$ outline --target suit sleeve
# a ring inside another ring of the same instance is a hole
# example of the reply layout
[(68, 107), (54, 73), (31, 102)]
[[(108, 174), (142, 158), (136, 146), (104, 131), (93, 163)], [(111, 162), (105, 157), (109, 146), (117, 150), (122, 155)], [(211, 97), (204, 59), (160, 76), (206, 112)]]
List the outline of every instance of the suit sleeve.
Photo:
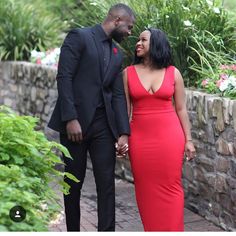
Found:
[(128, 118), (127, 105), (124, 89), (123, 81), (122, 76), (122, 72), (120, 67), (120, 71), (117, 76), (113, 83), (113, 89), (112, 106), (115, 113), (117, 127), (119, 136), (124, 134), (129, 135), (130, 135), (129, 120)]
[(60, 103), (60, 109), (61, 113), (62, 121), (67, 121), (77, 119), (77, 113), (74, 104), (73, 87), (72, 83), (77, 70), (81, 55), (84, 45), (84, 43), (82, 39), (81, 34), (78, 29), (72, 29), (68, 34), (65, 39), (61, 48), (61, 51), (59, 61), (57, 77), (57, 82), (58, 92)]

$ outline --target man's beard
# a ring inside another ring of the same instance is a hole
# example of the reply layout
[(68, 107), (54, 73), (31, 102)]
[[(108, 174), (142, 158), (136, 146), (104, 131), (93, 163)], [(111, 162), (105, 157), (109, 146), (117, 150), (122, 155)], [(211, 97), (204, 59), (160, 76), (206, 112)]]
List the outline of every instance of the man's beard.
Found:
[(121, 40), (122, 42), (124, 38), (124, 34), (123, 34), (116, 29), (115, 29), (111, 32), (111, 36), (116, 42), (121, 43)]

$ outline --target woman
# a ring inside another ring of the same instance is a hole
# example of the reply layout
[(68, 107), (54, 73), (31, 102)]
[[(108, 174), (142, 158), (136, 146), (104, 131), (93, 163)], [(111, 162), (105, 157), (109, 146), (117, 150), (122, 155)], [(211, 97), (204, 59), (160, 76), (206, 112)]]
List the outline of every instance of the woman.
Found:
[[(195, 149), (193, 144), (190, 130), (190, 126), (185, 103), (185, 96), (183, 79), (178, 69), (171, 65), (171, 49), (168, 41), (164, 33), (158, 29), (149, 29), (142, 32), (136, 45), (134, 65), (127, 67), (123, 73), (123, 77), (127, 101), (128, 110), (131, 118), (131, 106), (132, 108), (132, 116), (130, 124), (131, 130), (131, 135), (129, 139), (129, 153), (134, 180), (137, 203), (145, 231), (183, 231), (184, 194), (181, 182), (181, 176), (184, 151), (189, 161), (195, 157)], [(172, 101), (174, 101), (174, 107)]]

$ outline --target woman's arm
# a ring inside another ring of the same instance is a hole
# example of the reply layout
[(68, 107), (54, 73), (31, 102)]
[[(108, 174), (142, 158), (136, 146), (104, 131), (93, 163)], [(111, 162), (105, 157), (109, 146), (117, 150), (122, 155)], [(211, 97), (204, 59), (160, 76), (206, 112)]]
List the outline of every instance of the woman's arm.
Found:
[(128, 89), (127, 73), (127, 69), (125, 68), (123, 71), (123, 81), (125, 93), (126, 97), (127, 105), (128, 116), (130, 120), (131, 114), (131, 104), (130, 97)]
[(175, 69), (175, 90), (174, 94), (175, 108), (183, 129), (185, 136), (185, 152), (187, 156), (188, 161), (189, 160), (195, 157), (196, 153), (192, 140), (191, 131), (191, 126), (190, 124), (186, 106), (185, 92), (183, 79), (181, 74), (178, 69)]

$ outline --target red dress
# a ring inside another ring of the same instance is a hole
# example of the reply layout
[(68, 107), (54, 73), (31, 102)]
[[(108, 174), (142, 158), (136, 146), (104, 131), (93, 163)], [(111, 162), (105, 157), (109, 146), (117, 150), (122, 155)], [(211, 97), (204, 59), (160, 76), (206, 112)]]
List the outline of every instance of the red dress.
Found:
[(172, 104), (172, 98), (174, 91), (174, 66), (170, 66), (166, 69), (163, 81), (160, 88), (153, 94), (150, 94), (143, 86), (133, 65), (127, 68), (128, 87), (131, 100), (133, 106), (132, 119), (130, 124), (131, 130), (131, 135), (129, 138), (129, 153), (134, 180), (136, 197), (137, 203), (145, 231), (184, 231), (183, 217), (184, 205), (184, 196), (181, 179), (182, 173), (182, 165), (184, 152), (185, 138), (181, 124)]

